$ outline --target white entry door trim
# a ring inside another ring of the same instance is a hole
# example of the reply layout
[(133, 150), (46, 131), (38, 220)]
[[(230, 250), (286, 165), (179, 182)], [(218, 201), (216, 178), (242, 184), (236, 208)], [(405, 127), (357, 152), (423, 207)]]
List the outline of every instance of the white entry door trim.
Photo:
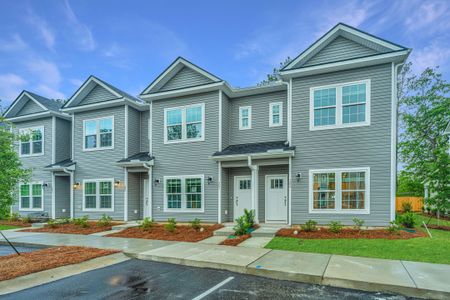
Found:
[(143, 202), (144, 200), (143, 206), (144, 210), (143, 217), (150, 217), (150, 208), (149, 189), (149, 181), (148, 179), (144, 179), (143, 182), (144, 187), (143, 188)]
[[(234, 176), (234, 184), (233, 207), (233, 214), (234, 220), (244, 214), (244, 208), (253, 209), (252, 204), (252, 191), (251, 187), (253, 183), (250, 175), (248, 176)], [(241, 187), (241, 180), (243, 185)]]
[[(287, 223), (288, 209), (288, 178), (287, 174), (282, 174), (278, 175), (265, 175), (265, 223)], [(274, 182), (274, 188), (271, 187), (271, 180), (275, 180), (277, 179), (282, 181)]]

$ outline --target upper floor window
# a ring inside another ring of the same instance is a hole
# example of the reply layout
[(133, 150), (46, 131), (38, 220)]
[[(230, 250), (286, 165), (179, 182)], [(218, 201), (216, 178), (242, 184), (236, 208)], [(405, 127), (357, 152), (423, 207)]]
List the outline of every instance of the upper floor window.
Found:
[(370, 80), (363, 81), (322, 87), (311, 88), (310, 103), (310, 130), (369, 125), (370, 123)]
[(251, 129), (251, 106), (246, 106), (242, 107), (239, 107), (239, 128), (240, 130)]
[(283, 113), (282, 115), (283, 109), (282, 102), (276, 102), (274, 103), (270, 103), (269, 122), (269, 126), (271, 127), (282, 126), (283, 120)]
[(40, 155), (44, 154), (44, 149), (43, 145), (44, 137), (44, 128), (42, 125), (41, 127), (25, 128), (19, 130), (20, 139), (19, 152), (21, 157), (27, 156), (31, 156)]
[(83, 150), (91, 150), (112, 149), (114, 142), (113, 138), (114, 124), (114, 119), (111, 115), (111, 117), (102, 118), (86, 120), (83, 121), (84, 127), (84, 137)]
[(191, 141), (200, 141), (204, 140), (204, 104), (197, 104), (195, 105), (165, 109), (165, 143), (171, 143)]
[(20, 184), (19, 191), (20, 195), (19, 204), (19, 210), (32, 211), (39, 211), (43, 210), (43, 185), (40, 181), (40, 183), (32, 183)]

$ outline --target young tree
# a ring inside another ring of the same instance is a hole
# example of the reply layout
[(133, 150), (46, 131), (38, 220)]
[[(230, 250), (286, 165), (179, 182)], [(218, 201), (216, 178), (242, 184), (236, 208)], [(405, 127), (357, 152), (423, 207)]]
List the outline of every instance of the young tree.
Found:
[(271, 82), (280, 81), (281, 79), (279, 73), (280, 70), (285, 66), (291, 62), (293, 60), (289, 57), (287, 57), (282, 63), (281, 61), (278, 68), (273, 68), (273, 69), (272, 73), (268, 74), (266, 79), (257, 84), (259, 86), (269, 85)]
[(23, 168), (13, 143), (18, 139), (10, 130), (10, 124), (0, 115), (0, 219), (7, 217), (10, 211), (10, 207), (15, 201), (17, 197), (15, 197), (15, 192), (19, 182), (28, 180), (30, 175), (30, 171)]
[(428, 186), (430, 196), (427, 200), (427, 204), (437, 209), (439, 219), (439, 213), (450, 209), (450, 160), (448, 151), (448, 137), (443, 133), (450, 119), (450, 83), (446, 82), (436, 69), (428, 68), (419, 75), (410, 75), (409, 69), (411, 65), (406, 65), (403, 74), (403, 80), (400, 80), (399, 95), (400, 136), (399, 147), (400, 160), (405, 163), (405, 170), (410, 173)]
[(424, 194), (424, 185), (420, 180), (415, 177), (413, 173), (403, 170), (399, 172), (397, 179), (397, 195), (400, 196), (418, 196), (422, 197)]

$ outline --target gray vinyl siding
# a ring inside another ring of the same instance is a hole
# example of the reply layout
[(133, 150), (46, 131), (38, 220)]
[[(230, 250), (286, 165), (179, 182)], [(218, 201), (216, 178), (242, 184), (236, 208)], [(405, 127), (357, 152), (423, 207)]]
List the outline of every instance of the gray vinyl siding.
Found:
[(179, 72), (164, 85), (162, 87), (159, 91), (164, 91), (182, 88), (200, 85), (209, 83), (213, 82), (212, 80), (192, 69), (187, 67), (183, 67)]
[(136, 154), (140, 152), (140, 144), (141, 136), (140, 132), (141, 126), (140, 112), (133, 108), (129, 106), (128, 109), (128, 156), (130, 156)]
[[(31, 127), (44, 126), (44, 143), (43, 147), (44, 151), (43, 155), (27, 157), (20, 157), (22, 164), (25, 169), (31, 169), (31, 177), (30, 182), (37, 182), (41, 181), (49, 186), (44, 187), (43, 194), (44, 212), (47, 212), (50, 217), (52, 210), (52, 187), (51, 189), (52, 177), (51, 172), (44, 170), (44, 167), (52, 163), (52, 147), (51, 143), (52, 137), (52, 119), (49, 117), (40, 119), (27, 121), (18, 123), (14, 123), (13, 131), (16, 133), (22, 128), (27, 128)], [(37, 211), (19, 211), (19, 196), (17, 193), (17, 201), (13, 206), (13, 211), (19, 213), (24, 216), (28, 215), (30, 213), (34, 213)], [(19, 150), (18, 144), (15, 145), (18, 152)]]
[[(294, 224), (303, 223), (312, 218), (322, 224), (335, 220), (339, 220), (346, 224), (352, 224), (352, 218), (356, 217), (366, 220), (366, 225), (379, 226), (386, 226), (390, 219), (390, 172), (391, 108), (391, 64), (375, 66), (301, 78), (293, 79), (292, 118), (292, 142), (296, 147), (296, 155), (292, 160), (292, 173), (300, 172), (304, 175), (300, 182), (292, 181), (292, 220)], [(338, 214), (308, 214), (309, 200), (309, 169), (339, 168), (351, 168), (353, 167), (370, 167), (370, 215)], [(371, 126), (309, 131), (309, 115), (310, 91), (311, 87), (356, 81), (366, 79), (371, 79)]]
[(372, 49), (350, 40), (341, 36), (339, 36), (310, 59), (304, 63), (303, 67), (319, 64), (355, 58), (377, 54), (378, 52)]
[(149, 115), (150, 117), (149, 111), (143, 111), (142, 113), (141, 111), (140, 128), (140, 152), (148, 152), (149, 150)]
[(79, 105), (83, 105), (101, 102), (117, 98), (118, 97), (114, 95), (103, 87), (99, 85), (96, 85), (87, 95), (80, 103)]
[(45, 110), (40, 106), (32, 100), (31, 99), (27, 101), (27, 102), (19, 111), (15, 116), (22, 116), (40, 112), (44, 112)]
[(55, 218), (66, 218), (70, 217), (70, 192), (71, 188), (70, 181), (70, 176), (55, 176)]
[(128, 220), (139, 220), (142, 214), (141, 209), (141, 195), (140, 191), (141, 189), (140, 184), (141, 180), (140, 177), (140, 173), (128, 173)]
[[(230, 99), (229, 138), (230, 144), (238, 144), (264, 142), (287, 140), (287, 134), (286, 103), (287, 95), (286, 91), (280, 91), (264, 94)], [(276, 127), (269, 127), (269, 107), (272, 102), (283, 102), (283, 125)], [(251, 106), (251, 129), (243, 130), (239, 130), (239, 106)]]
[[(125, 136), (125, 127), (124, 106), (109, 108), (104, 108), (100, 110), (94, 110), (86, 112), (75, 113), (74, 122), (74, 130), (75, 134), (74, 139), (74, 161), (77, 161), (74, 182), (80, 182), (80, 188), (74, 190), (74, 214), (76, 218), (87, 214), (92, 219), (96, 219), (101, 218), (102, 214), (105, 213), (117, 220), (123, 220), (124, 216), (124, 185), (122, 184), (118, 187), (114, 187), (114, 212), (87, 212), (82, 211), (83, 184), (83, 180), (89, 179), (112, 178), (124, 182), (124, 172), (123, 168), (115, 165), (117, 161), (124, 158)], [(114, 116), (114, 149), (91, 151), (83, 151), (83, 120), (98, 118)]]
[(60, 118), (55, 117), (55, 122), (56, 126), (55, 133), (55, 162), (63, 161), (70, 158), (71, 154), (71, 122)]
[(230, 122), (231, 124), (230, 115), (230, 106), (231, 108), (230, 99), (223, 92), (222, 94), (222, 148), (221, 150), (225, 148), (230, 145)]
[[(198, 218), (205, 222), (217, 222), (218, 216), (218, 184), (217, 180), (218, 170), (217, 163), (208, 158), (218, 149), (218, 124), (217, 120), (219, 105), (219, 99), (218, 92), (214, 92), (206, 93), (161, 101), (154, 101), (153, 106), (153, 148), (155, 155), (155, 165), (153, 169), (153, 179), (161, 179), (161, 182), (153, 186), (153, 217), (157, 220), (166, 220), (173, 217), (180, 221), (186, 221)], [(208, 185), (205, 181), (204, 188), (204, 201), (205, 205), (203, 213), (189, 213), (163, 212), (164, 206), (164, 176), (187, 175), (199, 175), (204, 173), (205, 179), (209, 176), (214, 178), (213, 182)], [(164, 144), (164, 108), (168, 108), (201, 103), (205, 103), (205, 141), (170, 144)]]

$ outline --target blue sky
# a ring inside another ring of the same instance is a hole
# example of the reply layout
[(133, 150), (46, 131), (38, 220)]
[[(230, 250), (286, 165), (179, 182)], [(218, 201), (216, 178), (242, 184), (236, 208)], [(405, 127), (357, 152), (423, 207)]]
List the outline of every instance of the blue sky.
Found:
[(450, 1), (431, 0), (377, 1), (241, 1), (137, 1), (49, 0), (33, 1), (12, 0), (0, 2), (0, 98), (5, 106), (10, 104), (23, 88), (51, 98), (69, 98), (89, 75), (93, 74), (134, 95), (138, 94), (178, 56), (182, 56), (224, 79), (234, 86), (242, 87), (256, 84), (287, 56), (295, 56), (338, 22), (343, 22), (402, 45), (413, 48), (411, 59), (415, 65), (414, 70), (418, 72), (427, 66), (439, 65), (444, 77), (450, 79)]

